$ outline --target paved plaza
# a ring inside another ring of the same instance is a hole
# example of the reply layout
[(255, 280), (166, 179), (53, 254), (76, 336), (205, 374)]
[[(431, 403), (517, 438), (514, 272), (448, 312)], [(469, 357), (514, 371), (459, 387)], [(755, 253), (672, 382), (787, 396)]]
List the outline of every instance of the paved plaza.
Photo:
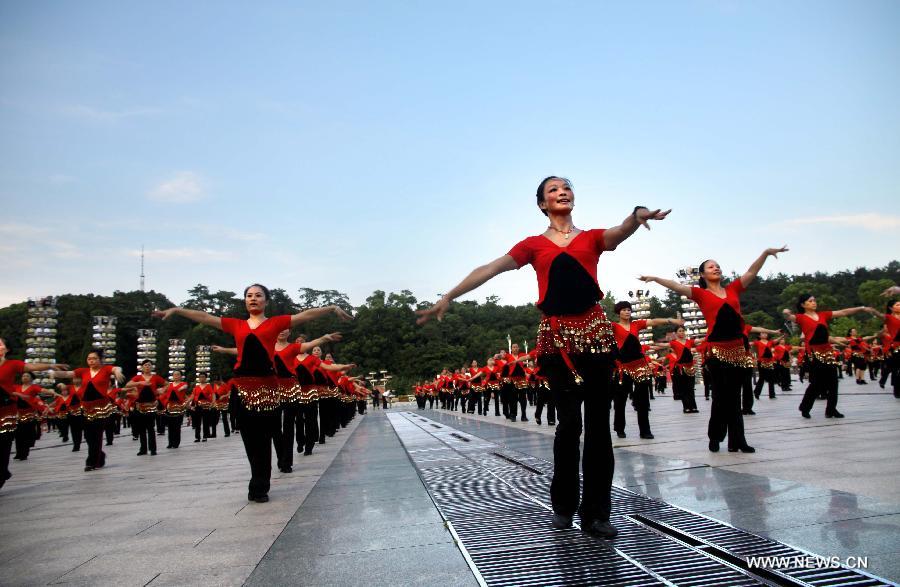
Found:
[[(406, 585), (474, 585), (478, 583), (386, 415), (408, 410), (462, 432), (546, 461), (552, 461), (552, 427), (537, 425), (529, 408), (529, 422), (511, 423), (500, 417), (415, 409), (415, 404), (397, 404), (388, 412), (370, 409), (309, 456), (296, 455), (293, 474), (274, 473), (269, 504), (246, 503), (248, 468), (239, 436), (195, 444), (188, 430), (180, 450), (161, 449), (156, 457), (136, 457), (137, 448), (127, 431), (108, 448), (108, 467), (91, 473), (83, 472), (84, 451), (75, 454), (53, 434), (44, 434), (27, 462), (11, 462), (13, 477), (0, 492), (0, 582), (4, 585)], [(708, 453), (705, 434), (709, 404), (699, 398), (700, 415), (685, 415), (669, 395), (658, 396), (652, 405), (653, 440), (638, 440), (635, 413), (629, 409), (626, 439), (616, 439), (616, 485), (820, 555), (868, 557), (868, 572), (895, 581), (900, 580), (900, 466), (894, 452), (900, 438), (900, 402), (874, 385), (859, 387), (846, 379), (841, 382), (843, 420), (824, 419), (824, 405), (817, 403), (810, 420), (800, 418), (797, 393), (757, 401), (756, 416), (745, 417), (748, 439), (758, 453)]]

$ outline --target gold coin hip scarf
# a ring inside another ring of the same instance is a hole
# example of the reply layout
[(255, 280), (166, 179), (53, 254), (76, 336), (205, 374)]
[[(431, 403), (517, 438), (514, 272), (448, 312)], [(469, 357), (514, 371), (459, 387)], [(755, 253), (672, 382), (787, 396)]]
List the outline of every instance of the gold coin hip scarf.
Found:
[(583, 379), (575, 368), (571, 358), (571, 354), (592, 354), (613, 356), (616, 345), (612, 327), (602, 308), (598, 304), (585, 313), (577, 315), (553, 316), (545, 316), (539, 324), (536, 345), (537, 356), (559, 354), (574, 377), (576, 384), (583, 384)]
[(809, 345), (807, 355), (812, 361), (821, 363), (827, 365), (840, 365), (841, 361), (835, 356), (833, 347), (829, 344), (823, 344), (821, 345)]
[(265, 377), (236, 377), (231, 380), (244, 407), (251, 411), (269, 411), (277, 409), (281, 404), (277, 379), (273, 376)]
[(626, 374), (636, 383), (647, 381), (653, 379), (653, 371), (646, 358), (643, 357), (632, 361), (618, 365), (620, 383)]
[(716, 342), (708, 342), (706, 358), (714, 358), (721, 362), (734, 367), (747, 368), (752, 368), (756, 363), (745, 347), (743, 339), (733, 339), (735, 340)]
[(301, 397), (301, 388), (296, 379), (290, 378), (279, 378), (277, 380), (280, 400), (285, 403), (293, 403), (299, 401)]
[(89, 421), (105, 418), (113, 414), (116, 410), (116, 406), (107, 400), (103, 399), (97, 400), (89, 400), (82, 403), (82, 409), (84, 417)]

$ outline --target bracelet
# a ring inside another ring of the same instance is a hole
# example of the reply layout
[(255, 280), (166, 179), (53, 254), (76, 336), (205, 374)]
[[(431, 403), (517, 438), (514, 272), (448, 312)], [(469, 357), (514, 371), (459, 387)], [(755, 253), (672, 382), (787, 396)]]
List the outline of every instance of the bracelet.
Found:
[(635, 206), (632, 215), (632, 216), (636, 222), (637, 220), (637, 211), (640, 209), (648, 210), (649, 209), (645, 206)]

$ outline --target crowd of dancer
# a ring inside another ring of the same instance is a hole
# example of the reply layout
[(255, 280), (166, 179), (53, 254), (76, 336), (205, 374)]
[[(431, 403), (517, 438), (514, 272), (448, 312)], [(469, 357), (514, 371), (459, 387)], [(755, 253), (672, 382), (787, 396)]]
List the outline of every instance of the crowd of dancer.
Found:
[[(110, 446), (123, 428), (130, 428), (132, 437), (139, 442), (138, 456), (157, 455), (157, 436), (167, 436), (167, 449), (179, 449), (186, 416), (197, 444), (216, 438), (220, 421), (226, 437), (239, 432), (252, 469), (248, 500), (268, 502), (273, 447), (280, 472), (292, 473), (294, 452), (311, 455), (316, 444), (323, 444), (358, 414), (365, 413), (369, 392), (361, 381), (348, 373), (356, 365), (335, 363), (331, 354), (323, 354), (321, 345), (342, 340), (338, 332), (309, 341), (302, 335), (289, 343), (292, 327), (332, 312), (344, 320), (351, 317), (338, 307), (319, 308), (294, 314), (267, 318), (264, 313), (269, 291), (258, 283), (245, 289), (245, 303), (250, 316), (248, 320), (215, 317), (200, 311), (175, 308), (155, 313), (164, 319), (177, 314), (218, 328), (235, 336), (235, 348), (212, 347), (214, 351), (237, 356), (233, 378), (210, 381), (208, 373), (199, 372), (191, 390), (179, 370), (166, 379), (155, 372), (152, 361), (143, 361), (140, 373), (126, 382), (120, 367), (103, 364), (100, 350), (88, 353), (85, 367), (69, 370), (67, 365), (28, 363), (6, 358), (7, 344), (0, 338), (0, 487), (10, 477), (9, 460), (14, 440), (16, 460), (26, 460), (44, 425), (57, 432), (63, 442), (72, 441), (72, 452), (79, 452), (83, 441), (87, 445), (86, 472), (101, 468), (107, 463), (103, 445)], [(44, 390), (31, 382), (31, 372), (50, 370), (55, 378), (71, 381), (59, 384), (49, 403), (40, 398)]]
[[(670, 372), (674, 397), (681, 400), (684, 414), (699, 413), (694, 391), (696, 378), (695, 351), (699, 357), (706, 397), (711, 398), (707, 431), (709, 450), (716, 453), (727, 438), (729, 452), (756, 452), (745, 437), (743, 416), (753, 414), (753, 401), (767, 384), (770, 397), (775, 397), (774, 385), (790, 386), (789, 366), (792, 353), (777, 331), (754, 327), (743, 320), (740, 298), (769, 258), (788, 251), (786, 247), (766, 249), (738, 279), (725, 283), (720, 265), (712, 258), (699, 263), (699, 284), (692, 286), (653, 276), (640, 276), (641, 281), (657, 283), (698, 304), (708, 327), (705, 337), (688, 340), (679, 319), (632, 320), (629, 302), (616, 304), (611, 322), (599, 303), (603, 296), (596, 271), (600, 255), (612, 252), (642, 226), (649, 229), (649, 221), (663, 221), (670, 212), (639, 206), (620, 225), (606, 229), (579, 230), (573, 222), (575, 195), (569, 180), (552, 175), (538, 184), (535, 203), (550, 222), (543, 234), (527, 237), (495, 260), (476, 268), (431, 307), (419, 311), (419, 323), (444, 317), (452, 300), (473, 290), (499, 274), (531, 264), (537, 274), (538, 307), (543, 314), (534, 351), (524, 360), (512, 351), (490, 357), (487, 368), (470, 367), (448, 372), (414, 388), (420, 408), (436, 399), (445, 409), (485, 410), (485, 398), (503, 401), (505, 417), (514, 420), (518, 404), (546, 386), (555, 412), (554, 473), (551, 488), (554, 528), (571, 528), (576, 511), (581, 516), (582, 530), (603, 538), (614, 538), (618, 532), (609, 522), (614, 459), (609, 428), (609, 411), (614, 409), (613, 428), (621, 438), (625, 435), (624, 411), (629, 395), (637, 412), (640, 436), (652, 439), (648, 414), (653, 387), (662, 392), (664, 367)], [(802, 294), (795, 311), (785, 310), (786, 319), (796, 322), (802, 332), (801, 365), (810, 382), (798, 410), (807, 419), (816, 399), (826, 398), (825, 417), (843, 418), (836, 405), (841, 351), (835, 346), (847, 344), (860, 385), (866, 340), (833, 337), (827, 327), (831, 319), (866, 311), (884, 319), (882, 379), (891, 376), (896, 397), (897, 370), (900, 365), (900, 301), (889, 301), (885, 314), (866, 307), (819, 312), (814, 295)], [(667, 324), (678, 327), (673, 340), (641, 346), (638, 335), (642, 329)], [(508, 366), (523, 364), (524, 374), (515, 379)], [(652, 352), (669, 349), (661, 361)], [(755, 331), (760, 337), (751, 344), (749, 336)], [(756, 386), (751, 383), (755, 367), (758, 373)], [(579, 467), (584, 481), (579, 484)]]
[[(551, 175), (539, 184), (535, 202), (551, 223), (543, 234), (525, 238), (502, 256), (472, 272), (431, 307), (419, 311), (419, 323), (444, 317), (451, 301), (504, 272), (530, 264), (536, 271), (541, 318), (533, 351), (524, 353), (515, 345), (488, 358), (481, 368), (476, 361), (414, 387), (418, 405), (483, 414), (493, 413), (525, 422), (527, 404), (535, 404), (535, 422), (556, 426), (551, 494), (556, 529), (572, 527), (574, 513), (580, 513), (582, 530), (606, 539), (618, 535), (610, 520), (614, 459), (609, 429), (609, 411), (614, 410), (613, 429), (625, 438), (625, 407), (631, 397), (641, 438), (653, 438), (648, 414), (654, 391), (663, 392), (668, 378), (685, 414), (699, 414), (694, 391), (698, 367), (710, 407), (707, 431), (710, 451), (717, 452), (726, 438), (729, 452), (755, 452), (745, 438), (743, 415), (754, 415), (753, 402), (767, 385), (770, 398), (775, 396), (775, 385), (790, 388), (790, 363), (796, 355), (802, 378), (810, 379), (798, 411), (807, 419), (817, 398), (826, 399), (825, 417), (839, 418), (837, 382), (843, 359), (860, 386), (880, 371), (882, 387), (890, 377), (896, 397), (900, 359), (900, 301), (890, 301), (884, 314), (866, 306), (833, 311), (819, 310), (814, 295), (800, 295), (795, 310), (784, 309), (785, 318), (796, 323), (802, 333), (801, 348), (791, 349), (780, 332), (746, 324), (741, 311), (740, 295), (750, 286), (768, 258), (787, 251), (786, 247), (766, 249), (739, 278), (725, 284), (720, 264), (710, 258), (699, 264), (699, 285), (691, 286), (655, 276), (641, 276), (697, 303), (707, 323), (705, 337), (688, 339), (682, 319), (672, 318), (631, 319), (631, 304), (620, 301), (610, 322), (602, 307), (597, 268), (600, 255), (614, 251), (641, 227), (666, 218), (670, 212), (638, 206), (619, 225), (606, 229), (581, 230), (573, 224), (574, 192), (569, 180)], [(104, 365), (98, 352), (87, 355), (87, 366), (70, 371), (66, 366), (6, 360), (6, 344), (0, 340), (0, 457), (5, 479), (13, 436), (22, 459), (38, 431), (36, 414), (51, 413), (57, 422), (64, 418), (75, 439), (76, 427), (89, 446), (85, 471), (104, 467), (103, 434), (110, 443), (121, 420), (140, 441), (140, 454), (155, 454), (155, 435), (168, 428), (169, 448), (178, 448), (184, 414), (188, 414), (198, 442), (214, 437), (218, 420), (225, 422), (225, 434), (240, 432), (251, 471), (248, 500), (268, 502), (273, 445), (281, 472), (292, 471), (294, 441), (305, 455), (365, 407), (369, 391), (346, 372), (354, 366), (321, 358), (321, 344), (341, 339), (336, 332), (308, 342), (303, 336), (290, 342), (292, 328), (331, 312), (348, 321), (352, 316), (333, 306), (267, 318), (268, 289), (256, 283), (244, 289), (247, 320), (215, 316), (196, 310), (176, 307), (153, 313), (164, 320), (176, 315), (224, 331), (235, 339), (235, 347), (214, 350), (236, 356), (234, 375), (228, 382), (207, 380), (199, 374), (192, 393), (178, 372), (168, 380), (154, 374), (152, 362), (143, 364), (141, 373), (125, 384), (119, 367)], [(880, 339), (832, 336), (827, 325), (831, 319), (867, 311), (885, 321)], [(48, 407), (37, 400), (27, 373), (48, 370), (71, 381)], [(639, 336), (642, 329), (675, 326), (672, 339), (642, 346)]]

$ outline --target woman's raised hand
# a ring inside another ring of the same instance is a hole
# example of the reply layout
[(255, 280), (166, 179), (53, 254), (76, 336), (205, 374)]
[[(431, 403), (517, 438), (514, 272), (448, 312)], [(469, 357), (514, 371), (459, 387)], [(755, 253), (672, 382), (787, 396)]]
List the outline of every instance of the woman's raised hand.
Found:
[(157, 310), (153, 311), (151, 315), (156, 318), (160, 318), (163, 320), (167, 320), (171, 317), (175, 315), (175, 314), (179, 307), (174, 307), (164, 310)]
[(423, 324), (434, 318), (441, 322), (451, 303), (443, 297), (440, 300), (430, 307), (425, 309), (417, 310), (416, 313), (419, 317), (417, 319), (417, 324)]

